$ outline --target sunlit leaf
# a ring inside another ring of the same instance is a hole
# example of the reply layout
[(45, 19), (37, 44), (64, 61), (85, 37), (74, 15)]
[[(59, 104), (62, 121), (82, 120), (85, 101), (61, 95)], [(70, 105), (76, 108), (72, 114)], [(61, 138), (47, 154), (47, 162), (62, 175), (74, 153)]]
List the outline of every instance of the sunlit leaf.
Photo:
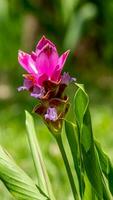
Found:
[(83, 165), (84, 163), (86, 173), (91, 184), (95, 190), (96, 193), (99, 199), (109, 199), (109, 195), (106, 188), (104, 179), (103, 178), (101, 169), (99, 161), (97, 151), (96, 153), (95, 147), (92, 130), (91, 119), (89, 109), (89, 100), (88, 96), (85, 91), (83, 87), (80, 86), (82, 85), (77, 85), (78, 89), (75, 95), (74, 103), (75, 105), (75, 114), (78, 127), (78, 129), (80, 136), (80, 142), (82, 147), (83, 161)]
[(98, 200), (98, 199), (93, 188), (88, 179), (86, 175), (84, 175), (85, 185), (85, 190), (83, 198), (83, 200)]
[(51, 185), (47, 172), (46, 168), (42, 155), (40, 147), (36, 136), (34, 124), (32, 116), (26, 111), (26, 120), (27, 134), (30, 147), (32, 155), (32, 157), (33, 159), (36, 172), (38, 181), (38, 184), (44, 192), (45, 193), (51, 198), (49, 199), (55, 200), (55, 199), (52, 189)]
[(108, 181), (109, 187), (112, 194), (113, 196), (113, 166), (107, 154), (105, 154), (101, 147), (101, 146), (96, 140), (95, 142), (97, 151), (98, 151), (99, 158), (102, 170)]
[(88, 96), (84, 90), (83, 85), (78, 85), (79, 87), (76, 93), (74, 102), (75, 108), (75, 113), (76, 119), (79, 129), (80, 133), (81, 132), (80, 136), (81, 138), (81, 142), (83, 145), (86, 151), (88, 151), (92, 142), (92, 133), (91, 135), (92, 130), (90, 116), (90, 114), (87, 108), (88, 108), (89, 100)]
[[(79, 149), (78, 149), (79, 147), (77, 135), (75, 133), (75, 125), (69, 122), (70, 121), (65, 121), (65, 130), (67, 138), (69, 144), (73, 159), (75, 169), (77, 174), (79, 185), (81, 184), (80, 181), (81, 181), (80, 176), (81, 176), (80, 172), (81, 174), (80, 169), (80, 165), (79, 161), (80, 163), (79, 157), (80, 159)], [(80, 191), (81, 193), (81, 189), (80, 187)]]
[(47, 198), (41, 194), (39, 190), (35, 185), (35, 184), (31, 179), (22, 169), (18, 167), (9, 154), (0, 146), (0, 178), (5, 185), (9, 191), (16, 199), (21, 200), (46, 200)]
[[(65, 121), (65, 130), (68, 141), (70, 148), (73, 158), (75, 166), (75, 169), (78, 165), (78, 157), (79, 159), (78, 152), (78, 145), (77, 136), (75, 134), (74, 128), (75, 128), (73, 124), (68, 121)], [(77, 170), (78, 172), (78, 169)]]

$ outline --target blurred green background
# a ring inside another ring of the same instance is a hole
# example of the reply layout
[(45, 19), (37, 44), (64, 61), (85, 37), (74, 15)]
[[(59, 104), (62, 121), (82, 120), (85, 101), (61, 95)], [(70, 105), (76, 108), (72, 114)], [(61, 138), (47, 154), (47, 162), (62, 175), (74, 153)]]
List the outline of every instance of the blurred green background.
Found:
[[(84, 83), (87, 91), (90, 97), (90, 107), (94, 133), (95, 137), (100, 141), (103, 147), (113, 161), (113, 88), (113, 0), (29, 0), (0, 0), (0, 144), (4, 146), (12, 155), (18, 164), (35, 180), (35, 175), (34, 168), (26, 136), (25, 121), (25, 117), (24, 110), (32, 111), (34, 105), (36, 105), (37, 101), (29, 96), (26, 92), (20, 93), (17, 92), (17, 87), (22, 84), (22, 74), (24, 71), (18, 64), (17, 60), (18, 48), (28, 52), (34, 49), (37, 42), (43, 34), (56, 43), (60, 55), (64, 50), (71, 49), (71, 53), (65, 66), (65, 71), (69, 71), (71, 75), (76, 77), (79, 83)], [(40, 142), (48, 172), (50, 176), (56, 198), (57, 199), (71, 199), (70, 189), (61, 157), (55, 142), (48, 130), (39, 118), (35, 114), (34, 116), (38, 138)], [(11, 200), (13, 199), (0, 181), (0, 200)], [(74, 91), (69, 88), (69, 95)]]

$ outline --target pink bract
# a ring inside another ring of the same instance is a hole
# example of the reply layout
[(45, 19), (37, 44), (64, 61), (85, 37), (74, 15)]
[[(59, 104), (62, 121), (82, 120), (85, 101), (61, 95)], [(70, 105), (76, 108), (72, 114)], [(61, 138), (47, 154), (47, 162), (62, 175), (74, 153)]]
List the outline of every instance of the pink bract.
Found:
[(69, 50), (64, 53), (59, 57), (56, 47), (53, 43), (44, 36), (43, 36), (38, 43), (36, 47), (36, 50), (30, 54), (26, 53), (22, 51), (19, 51), (18, 56), (18, 60), (20, 64), (27, 72), (29, 74), (33, 77), (34, 83), (36, 85), (40, 87), (41, 86), (43, 86), (43, 82), (47, 80), (57, 83), (60, 81), (61, 77), (61, 73), (64, 65), (68, 56), (69, 52)]

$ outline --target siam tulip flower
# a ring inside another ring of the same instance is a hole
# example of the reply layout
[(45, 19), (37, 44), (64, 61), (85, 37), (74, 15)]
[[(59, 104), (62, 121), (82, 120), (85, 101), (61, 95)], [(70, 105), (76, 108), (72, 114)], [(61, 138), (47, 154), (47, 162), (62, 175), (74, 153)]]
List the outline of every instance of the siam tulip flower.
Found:
[(24, 78), (23, 86), (19, 87), (18, 90), (19, 91), (25, 90), (29, 91), (31, 96), (36, 98), (40, 101), (40, 105), (39, 105), (34, 108), (34, 112), (42, 116), (43, 119), (46, 123), (49, 129), (51, 129), (50, 127), (54, 126), (54, 129), (61, 129), (62, 123), (62, 119), (65, 115), (68, 109), (69, 105), (68, 101), (68, 97), (64, 96), (63, 93), (65, 89), (70, 82), (75, 81), (75, 79), (71, 77), (68, 73), (64, 72), (63, 76), (61, 73), (69, 53), (69, 50), (65, 52), (60, 56), (59, 56), (55, 45), (49, 40), (44, 36), (43, 36), (38, 43), (35, 50), (36, 51), (29, 54), (22, 51), (19, 51), (18, 56), (18, 60), (21, 66), (26, 70), (27, 74), (23, 74)]
[[(26, 84), (18, 89), (21, 90), (28, 90), (32, 88), (35, 86), (39, 88), (43, 87), (45, 81), (49, 81), (52, 82), (57, 85), (61, 80), (61, 73), (64, 65), (69, 53), (69, 50), (64, 53), (59, 57), (56, 47), (53, 43), (44, 36), (43, 36), (36, 46), (36, 50), (30, 54), (23, 52), (24, 51), (19, 51), (18, 56), (18, 60), (21, 66), (26, 70), (29, 75), (25, 75), (26, 83)], [(31, 88), (29, 86), (29, 81), (30, 83)]]

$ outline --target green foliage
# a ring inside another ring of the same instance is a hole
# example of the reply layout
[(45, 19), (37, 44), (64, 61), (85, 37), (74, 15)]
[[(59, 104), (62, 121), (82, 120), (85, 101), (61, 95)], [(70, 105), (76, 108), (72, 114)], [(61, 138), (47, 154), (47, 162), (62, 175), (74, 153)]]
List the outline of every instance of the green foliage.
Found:
[(73, 159), (74, 165), (76, 171), (79, 184), (80, 188), (79, 189), (80, 193), (82, 192), (81, 189), (81, 178), (80, 163), (80, 159), (79, 148), (77, 135), (75, 133), (75, 125), (69, 122), (70, 121), (65, 121), (65, 131), (67, 138), (70, 148)]
[(67, 138), (69, 144), (73, 159), (74, 165), (75, 168), (78, 176), (78, 181), (79, 179), (79, 175), (80, 177), (79, 172), (80, 174), (79, 168), (79, 164), (78, 159), (79, 161), (79, 157), (78, 152), (79, 154), (78, 146), (78, 138), (76, 137), (75, 130), (75, 125), (69, 122), (70, 121), (65, 121), (65, 130)]
[(108, 181), (109, 187), (112, 194), (113, 196), (113, 166), (108, 156), (106, 156), (108, 155), (104, 153), (102, 149), (100, 144), (96, 141), (97, 142), (95, 142), (98, 153), (101, 166), (102, 170)]
[[(92, 200), (110, 200), (112, 199), (111, 195), (113, 194), (113, 184), (112, 180), (113, 176), (113, 167), (111, 162), (107, 155), (103, 151), (98, 142), (94, 139), (93, 135), (90, 115), (89, 110), (89, 98), (87, 94), (84, 89), (83, 85), (76, 83), (77, 89), (74, 100), (74, 108), (75, 114), (76, 124), (65, 121), (65, 131), (68, 142), (71, 152), (77, 177), (78, 182), (76, 184), (74, 180), (75, 177), (70, 166), (71, 166), (65, 152), (64, 144), (62, 143), (62, 139), (57, 139), (67, 171), (68, 171), (68, 175), (72, 184), (74, 193), (75, 194), (75, 199)], [(48, 199), (48, 195), (50, 199), (55, 199), (47, 173), (45, 165), (43, 160), (41, 151), (37, 139), (35, 131), (33, 119), (31, 115), (26, 111), (26, 124), (28, 136), (28, 139), (35, 167), (37, 178), (37, 182), (36, 186), (33, 182), (14, 162), (1, 148), (0, 153), (1, 157), (0, 162), (0, 178), (4, 183), (10, 192), (18, 199), (24, 199), (24, 195), (31, 199), (32, 197), (29, 195), (34, 195), (33, 197), (35, 200), (35, 193), (40, 196), (42, 194), (41, 199)], [(38, 124), (39, 133), (43, 131), (43, 126), (41, 130)], [(22, 196), (20, 194), (22, 188)], [(29, 187), (32, 189), (29, 191)], [(45, 143), (48, 141), (46, 139)], [(4, 159), (1, 158), (4, 157)], [(54, 178), (54, 172), (53, 175)]]
[(75, 105), (75, 114), (78, 128), (80, 137), (80, 142), (82, 150), (83, 157), (83, 161), (82, 161), (85, 168), (86, 173), (89, 180), (91, 184), (95, 190), (96, 194), (99, 199), (110, 199), (110, 195), (107, 189), (105, 181), (104, 182), (102, 171), (100, 165), (100, 160), (98, 159), (98, 155), (95, 149), (95, 144), (92, 131), (91, 120), (89, 110), (89, 99), (83, 87), (83, 86), (77, 84), (78, 88), (78, 89), (75, 95), (75, 101), (74, 99)]
[(84, 195), (83, 200), (97, 200), (97, 198), (94, 190), (90, 182), (89, 183), (89, 178), (88, 180), (87, 175), (84, 175), (85, 187)]
[(29, 143), (33, 159), (36, 171), (38, 181), (38, 185), (39, 185), (42, 191), (44, 191), (44, 193), (48, 195), (50, 199), (55, 200), (55, 199), (52, 189), (51, 185), (46, 169), (43, 158), (42, 159), (42, 155), (39, 144), (37, 140), (35, 131), (33, 119), (31, 115), (26, 111), (26, 124), (28, 136)]
[[(23, 48), (25, 51), (24, 41), (23, 37), (27, 39), (27, 44), (31, 43), (31, 47), (35, 44), (31, 40), (37, 41), (38, 37), (43, 34), (47, 35), (56, 42), (62, 52), (62, 48), (72, 48), (73, 55), (77, 47), (79, 55), (77, 59), (79, 62), (75, 62), (75, 58), (67, 61), (74, 62), (73, 68), (69, 62), (69, 71), (71, 68), (74, 74), (76, 65), (80, 68), (79, 75), (79, 79), (86, 79), (88, 90), (91, 86), (89, 93), (93, 101), (91, 104), (91, 114), (93, 118), (93, 128), (95, 136), (102, 144), (109, 155), (113, 158), (112, 151), (113, 141), (112, 143), (113, 115), (111, 108), (110, 101), (113, 97), (112, 86), (112, 71), (110, 71), (107, 78), (107, 71), (110, 65), (112, 68), (113, 54), (113, 25), (112, 21), (113, 17), (113, 1), (111, 0), (100, 1), (96, 0), (83, 1), (77, 0), (65, 0), (47, 1), (43, 0), (39, 1), (35, 0), (10, 0), (1, 0), (0, 5), (0, 68), (1, 72), (0, 81), (7, 84), (6, 86), (10, 89), (9, 81), (12, 82), (11, 93), (12, 97), (4, 100), (3, 102), (0, 98), (0, 143), (8, 149), (13, 155), (21, 166), (32, 176), (34, 176), (33, 169), (26, 143), (25, 134), (25, 128), (22, 122), (24, 120), (23, 109), (27, 109), (31, 110), (34, 102), (30, 100), (22, 95), (19, 96), (16, 91), (16, 87), (20, 84), (20, 79), (17, 73), (17, 55), (18, 49)], [(50, 176), (57, 200), (65, 196), (68, 200), (69, 191), (66, 177), (64, 171), (58, 170), (59, 168), (63, 168), (61, 158), (52, 139), (48, 136), (48, 132), (44, 125), (37, 119), (36, 123), (38, 128), (37, 130), (40, 134), (38, 135), (44, 155), (46, 159), (47, 168)], [(96, 142), (96, 147), (94, 151), (99, 159), (100, 165), (103, 172), (105, 181), (108, 183), (111, 193), (113, 194), (113, 168), (110, 160)], [(78, 169), (76, 163), (80, 163), (78, 151), (80, 150), (76, 148), (79, 136), (75, 125), (66, 122), (65, 126), (66, 130), (66, 134), (73, 157), (74, 165), (78, 175), (81, 164)], [(79, 119), (78, 124), (81, 121), (84, 131), (82, 132), (81, 143), (85, 151), (86, 158), (91, 147), (92, 139), (90, 134), (91, 126), (87, 126), (90, 120), (90, 117), (84, 117), (84, 124), (83, 121), (82, 116), (77, 114)], [(95, 190), (88, 178), (88, 175), (85, 174), (82, 178), (84, 177), (83, 189), (85, 183), (84, 195), (84, 199), (93, 200), (97, 198), (94, 194)], [(8, 196), (8, 192), (4, 188), (2, 184), (0, 184), (0, 200), (8, 200), (13, 198)], [(79, 100), (79, 104), (83, 112), (87, 98), (83, 98), (84, 95), (81, 91), (82, 94), (78, 96)], [(32, 33), (34, 21), (32, 24), (31, 22), (32, 15), (33, 16), (37, 25), (35, 30)], [(0, 86), (0, 97), (2, 99), (2, 90)], [(6, 95), (7, 91), (4, 86), (3, 90)], [(85, 69), (84, 62), (87, 67), (88, 65), (88, 70)], [(29, 28), (27, 32), (25, 32), (25, 27)], [(91, 69), (94, 64), (94, 71)], [(29, 17), (26, 21), (26, 16), (31, 16)], [(92, 157), (90, 159), (93, 166)], [(61, 183), (62, 187), (58, 188)], [(92, 82), (88, 82), (89, 78)], [(28, 48), (27, 51), (32, 50)], [(82, 99), (85, 101), (81, 103)]]
[(18, 167), (8, 153), (0, 146), (0, 178), (3, 182), (12, 195), (14, 195), (15, 198), (19, 200), (19, 199), (28, 200), (43, 200), (48, 199), (41, 194), (39, 190), (28, 175), (20, 168)]

